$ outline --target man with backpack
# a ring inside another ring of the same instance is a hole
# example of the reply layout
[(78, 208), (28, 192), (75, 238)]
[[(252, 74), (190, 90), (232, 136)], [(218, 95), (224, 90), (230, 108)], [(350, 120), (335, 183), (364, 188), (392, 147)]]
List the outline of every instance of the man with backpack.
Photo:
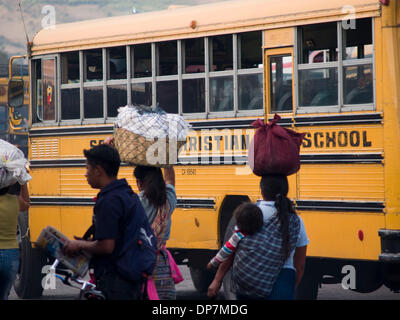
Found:
[(93, 213), (92, 239), (88, 240), (75, 237), (76, 240), (71, 240), (64, 248), (64, 253), (70, 255), (75, 254), (82, 250), (92, 254), (91, 266), (94, 270), (97, 289), (103, 292), (107, 299), (114, 300), (136, 300), (142, 297), (142, 286), (145, 280), (145, 276), (151, 274), (154, 268), (156, 260), (156, 241), (141, 203), (138, 197), (132, 190), (125, 179), (116, 179), (121, 161), (118, 152), (113, 148), (107, 145), (100, 145), (84, 151), (86, 159), (86, 178), (91, 187), (100, 190), (96, 198)]

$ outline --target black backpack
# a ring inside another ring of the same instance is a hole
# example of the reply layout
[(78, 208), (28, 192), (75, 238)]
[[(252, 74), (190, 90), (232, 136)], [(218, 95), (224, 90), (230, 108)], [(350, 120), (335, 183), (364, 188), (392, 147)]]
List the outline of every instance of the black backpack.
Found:
[[(151, 227), (142, 205), (137, 195), (134, 193), (135, 203), (131, 215), (126, 222), (125, 227), (124, 238), (125, 244), (115, 262), (119, 274), (128, 280), (133, 281), (138, 281), (153, 273), (156, 264), (157, 248), (157, 240)], [(132, 232), (133, 229), (134, 234), (127, 232)]]
[[(124, 278), (130, 281), (139, 281), (152, 274), (156, 266), (157, 248), (157, 240), (152, 229), (139, 199), (135, 193), (135, 205), (132, 211), (132, 214), (124, 224), (126, 226), (124, 240), (127, 242), (114, 262), (118, 273)], [(88, 239), (94, 232), (94, 226), (92, 225), (85, 233), (82, 239)], [(128, 236), (128, 230), (134, 230), (133, 235), (131, 232)]]

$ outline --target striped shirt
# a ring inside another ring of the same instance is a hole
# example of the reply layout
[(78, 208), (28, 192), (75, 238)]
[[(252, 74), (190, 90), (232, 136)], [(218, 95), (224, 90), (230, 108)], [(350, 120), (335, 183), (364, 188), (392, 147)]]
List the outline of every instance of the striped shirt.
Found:
[(214, 267), (218, 267), (220, 263), (221, 263), (228, 259), (229, 257), (236, 249), (240, 240), (244, 238), (247, 234), (240, 232), (240, 231), (235, 225), (235, 231), (231, 237), (224, 245), (219, 251), (217, 254), (210, 262)]

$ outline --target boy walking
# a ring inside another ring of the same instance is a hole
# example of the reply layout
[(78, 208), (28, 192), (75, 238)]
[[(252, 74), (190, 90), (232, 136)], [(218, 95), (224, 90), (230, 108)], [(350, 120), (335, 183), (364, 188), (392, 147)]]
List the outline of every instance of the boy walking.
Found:
[[(138, 229), (147, 230), (148, 221), (138, 196), (132, 190), (125, 179), (117, 179), (120, 162), (119, 154), (115, 149), (107, 145), (100, 145), (84, 151), (86, 159), (86, 176), (88, 183), (92, 188), (100, 189), (94, 208), (93, 217), (93, 239), (87, 241), (76, 237), (65, 246), (64, 252), (71, 255), (84, 250), (92, 254), (91, 265), (94, 270), (97, 289), (101, 290), (108, 300), (136, 300), (141, 298), (141, 289), (144, 279), (133, 281), (120, 272), (121, 257), (131, 246), (133, 241), (132, 236), (136, 234)], [(127, 265), (125, 269), (129, 269), (130, 265)], [(147, 235), (151, 238), (154, 235)]]

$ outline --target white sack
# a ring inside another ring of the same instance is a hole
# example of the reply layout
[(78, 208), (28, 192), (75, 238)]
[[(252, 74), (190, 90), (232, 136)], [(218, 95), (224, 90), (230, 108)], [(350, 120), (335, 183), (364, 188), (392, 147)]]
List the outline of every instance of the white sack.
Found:
[(23, 185), (33, 178), (27, 173), (26, 168), (28, 161), (26, 160), (22, 151), (13, 145), (5, 141), (0, 139), (0, 188), (4, 188), (12, 185), (17, 182), (22, 185)]
[(118, 108), (118, 116), (115, 122), (115, 126), (119, 128), (123, 128), (148, 139), (161, 138), (169, 137), (170, 140), (185, 141), (191, 127), (180, 115), (174, 114), (168, 114), (162, 111), (149, 112), (135, 106), (126, 106)]

